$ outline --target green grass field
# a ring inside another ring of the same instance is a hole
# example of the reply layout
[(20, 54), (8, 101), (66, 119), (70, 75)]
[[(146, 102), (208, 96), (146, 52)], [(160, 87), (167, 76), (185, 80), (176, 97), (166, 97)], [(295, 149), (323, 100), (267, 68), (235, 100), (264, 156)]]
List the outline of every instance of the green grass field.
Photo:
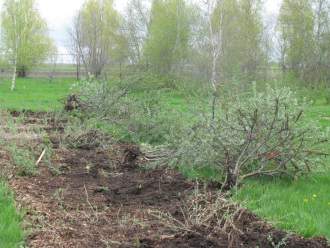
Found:
[[(325, 168), (323, 171), (314, 173), (308, 177), (299, 179), (293, 182), (286, 181), (282, 179), (267, 180), (265, 179), (256, 179), (247, 181), (238, 191), (234, 192), (234, 198), (259, 215), (263, 217), (277, 226), (290, 231), (296, 232), (307, 237), (323, 235), (330, 239), (330, 196), (329, 192), (330, 182), (330, 170)], [(50, 84), (48, 80), (36, 79), (19, 79), (17, 83), (17, 88), (14, 92), (10, 92), (10, 87), (9, 82), (4, 81), (0, 82), (0, 105), (2, 109), (13, 109), (17, 110), (28, 109), (36, 111), (43, 111), (58, 110), (62, 108), (60, 100), (64, 98), (68, 93), (70, 88), (70, 84), (76, 80), (57, 80)], [(18, 226), (19, 218), (14, 212), (11, 198), (5, 197), (7, 194), (2, 185), (2, 192), (0, 186), (0, 210), (9, 203), (9, 214), (5, 214), (1, 215), (3, 211), (0, 212), (0, 247), (10, 247), (3, 245), (5, 241), (19, 242), (22, 237), (22, 233)], [(179, 92), (168, 92), (161, 95), (161, 104), (164, 104), (164, 111), (173, 108), (185, 113), (189, 118), (189, 100)], [(330, 127), (330, 105), (326, 105), (324, 99), (319, 99), (316, 104), (309, 109), (307, 116), (310, 120), (319, 121), (323, 127)], [(186, 172), (192, 176), (203, 175), (207, 177), (215, 176), (209, 171), (199, 173)], [(147, 97), (146, 93), (140, 92), (134, 96)], [(12, 227), (12, 231), (2, 227), (8, 225)], [(329, 169), (330, 161), (328, 158), (327, 163)], [(330, 147), (328, 143), (329, 151)]]
[(326, 173), (315, 174), (307, 178), (300, 178), (299, 180), (292, 182), (281, 180), (250, 180), (239, 190), (234, 198), (240, 201), (244, 205), (260, 216), (265, 218), (279, 227), (290, 231), (297, 232), (302, 235), (308, 237), (321, 235), (330, 238), (330, 197), (329, 193), (330, 177), (330, 172)]
[(71, 85), (76, 80), (72, 79), (55, 79), (51, 82), (47, 79), (37, 79), (25, 78), (27, 79), (17, 78), (17, 86), (15, 91), (11, 92), (10, 87), (10, 81), (2, 79), (0, 81), (0, 109), (19, 110), (47, 111), (58, 110), (63, 107), (63, 100), (68, 93)]
[(0, 182), (0, 248), (14, 248), (19, 246), (23, 241), (24, 236), (23, 231), (21, 227), (21, 216), (17, 213), (13, 202), (13, 198), (6, 185)]

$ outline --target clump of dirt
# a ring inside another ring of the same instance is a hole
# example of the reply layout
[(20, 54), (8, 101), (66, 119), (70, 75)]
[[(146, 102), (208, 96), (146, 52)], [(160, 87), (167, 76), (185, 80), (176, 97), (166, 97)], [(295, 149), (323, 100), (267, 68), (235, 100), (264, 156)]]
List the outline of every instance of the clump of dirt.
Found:
[(137, 161), (138, 157), (142, 155), (142, 153), (138, 145), (126, 145), (126, 147), (124, 147), (123, 156), (122, 155), (121, 165), (130, 168), (135, 168), (137, 165)]
[[(279, 247), (309, 247), (314, 248), (329, 247), (325, 239), (318, 238), (312, 239), (306, 239), (277, 230), (245, 209), (234, 221), (235, 229), (229, 229), (225, 232), (211, 230), (205, 227), (194, 228), (190, 231), (175, 231), (162, 223), (159, 219), (149, 214), (152, 210), (168, 212), (177, 217), (181, 214), (182, 200), (194, 192), (194, 183), (187, 180), (175, 170), (165, 169), (145, 170), (139, 164), (139, 157), (141, 152), (138, 146), (127, 144), (114, 144), (107, 148), (91, 147), (87, 149), (75, 148), (65, 148), (58, 145), (58, 140), (53, 138), (54, 144), (53, 154), (48, 164), (41, 162), (38, 175), (30, 178), (14, 176), (10, 180), (10, 186), (14, 189), (18, 205), (27, 209), (25, 226), (31, 231), (26, 243), (30, 248), (53, 247), (69, 248), (74, 247), (102, 248), (107, 247), (143, 247), (147, 248), (196, 247), (234, 247), (261, 247), (266, 248), (284, 244)], [(57, 129), (64, 126), (65, 122), (60, 123), (49, 120), (45, 129), (48, 134), (59, 139), (65, 135)], [(38, 120), (38, 114), (31, 114), (29, 118), (35, 118), (37, 124), (42, 122)], [(6, 156), (1, 156), (0, 165), (6, 160)], [(42, 114), (40, 118), (46, 118)]]
[(66, 100), (65, 107), (64, 106), (65, 111), (69, 112), (79, 109), (81, 106), (81, 102), (78, 96), (74, 94), (72, 94), (68, 96)]

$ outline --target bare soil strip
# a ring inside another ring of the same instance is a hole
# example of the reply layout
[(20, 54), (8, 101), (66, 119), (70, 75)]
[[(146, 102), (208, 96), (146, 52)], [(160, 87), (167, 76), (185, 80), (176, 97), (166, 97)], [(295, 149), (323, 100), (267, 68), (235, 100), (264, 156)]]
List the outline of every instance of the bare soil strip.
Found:
[[(329, 247), (326, 240), (322, 238), (307, 239), (278, 230), (274, 228), (247, 210), (243, 211), (234, 221), (236, 229), (228, 233), (213, 233), (206, 228), (197, 229), (193, 232), (178, 232), (163, 225), (159, 220), (149, 214), (150, 210), (158, 210), (168, 212), (175, 216), (180, 216), (180, 207), (184, 198), (194, 190), (194, 184), (188, 181), (178, 173), (172, 170), (159, 169), (155, 170), (144, 170), (140, 168), (136, 146), (124, 144), (113, 145), (111, 149), (67, 149), (59, 144), (64, 123), (58, 123), (44, 113), (28, 113), (24, 123), (24, 127), (19, 130), (30, 130), (29, 125), (39, 125), (46, 130), (53, 143), (53, 154), (51, 160), (52, 169), (41, 161), (39, 168), (39, 174), (33, 177), (20, 177), (12, 173), (9, 182), (16, 195), (17, 204), (27, 209), (25, 226), (29, 232), (27, 244), (30, 248), (60, 247), (67, 248), (98, 247), (162, 247), (166, 248), (177, 247), (261, 247), (265, 248), (282, 247)], [(10, 164), (10, 156), (4, 151), (0, 151), (0, 166), (7, 169)], [(25, 134), (24, 139), (31, 139), (31, 144), (42, 140)], [(12, 113), (17, 117), (21, 113)], [(45, 126), (45, 117), (49, 123)], [(11, 138), (7, 133), (6, 140)]]

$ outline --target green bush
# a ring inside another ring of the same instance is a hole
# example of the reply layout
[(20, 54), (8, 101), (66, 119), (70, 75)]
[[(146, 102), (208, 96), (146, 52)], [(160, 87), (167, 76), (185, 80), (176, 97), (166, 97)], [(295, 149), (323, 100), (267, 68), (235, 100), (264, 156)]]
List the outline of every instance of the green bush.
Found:
[(131, 90), (135, 92), (141, 92), (158, 90), (163, 89), (176, 89), (178, 84), (181, 82), (177, 79), (171, 76), (160, 75), (149, 72), (139, 72), (125, 78), (125, 80), (120, 84), (124, 84), (129, 85)]
[(317, 144), (324, 141), (329, 137), (315, 125), (304, 120), (304, 111), (306, 104), (299, 101), (294, 92), (287, 88), (274, 89), (269, 87), (262, 93), (255, 93), (247, 96), (241, 95), (237, 96), (223, 108), (217, 110), (216, 119), (202, 118), (198, 124), (191, 127), (182, 134), (180, 141), (174, 139), (170, 147), (172, 151), (170, 161), (172, 165), (189, 166), (195, 168), (213, 168), (217, 171), (224, 188), (230, 188), (237, 185), (243, 180), (249, 177), (265, 175), (270, 176), (277, 176), (284, 175), (293, 178), (310, 171), (319, 164), (321, 152), (317, 150)]

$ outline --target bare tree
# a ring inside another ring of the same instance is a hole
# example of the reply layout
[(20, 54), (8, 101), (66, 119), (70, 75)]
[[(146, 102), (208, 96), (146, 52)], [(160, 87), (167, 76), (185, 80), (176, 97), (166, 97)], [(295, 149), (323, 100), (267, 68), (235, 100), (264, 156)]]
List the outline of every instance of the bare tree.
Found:
[(82, 46), (81, 41), (82, 41), (80, 29), (80, 15), (78, 14), (74, 19), (72, 28), (69, 30), (70, 42), (71, 40), (70, 49), (71, 49), (75, 59), (77, 68), (76, 69), (77, 77), (78, 81), (80, 77), (80, 68), (81, 62), (83, 65), (86, 73), (87, 71), (88, 73), (88, 67), (87, 63), (82, 55)]
[(124, 41), (123, 36), (120, 31), (120, 20), (119, 15), (113, 7), (113, 1), (87, 0), (76, 17), (70, 34), (72, 42), (72, 50), (74, 51), (77, 63), (78, 64), (82, 62), (87, 73), (97, 77), (100, 76), (105, 66), (121, 54), (124, 49), (123, 47)]
[(126, 12), (124, 18), (124, 30), (126, 34), (130, 51), (129, 57), (131, 62), (135, 64), (140, 62), (142, 58), (143, 47), (147, 38), (149, 29), (150, 17), (150, 7), (147, 1), (139, 0), (130, 0), (127, 5)]

